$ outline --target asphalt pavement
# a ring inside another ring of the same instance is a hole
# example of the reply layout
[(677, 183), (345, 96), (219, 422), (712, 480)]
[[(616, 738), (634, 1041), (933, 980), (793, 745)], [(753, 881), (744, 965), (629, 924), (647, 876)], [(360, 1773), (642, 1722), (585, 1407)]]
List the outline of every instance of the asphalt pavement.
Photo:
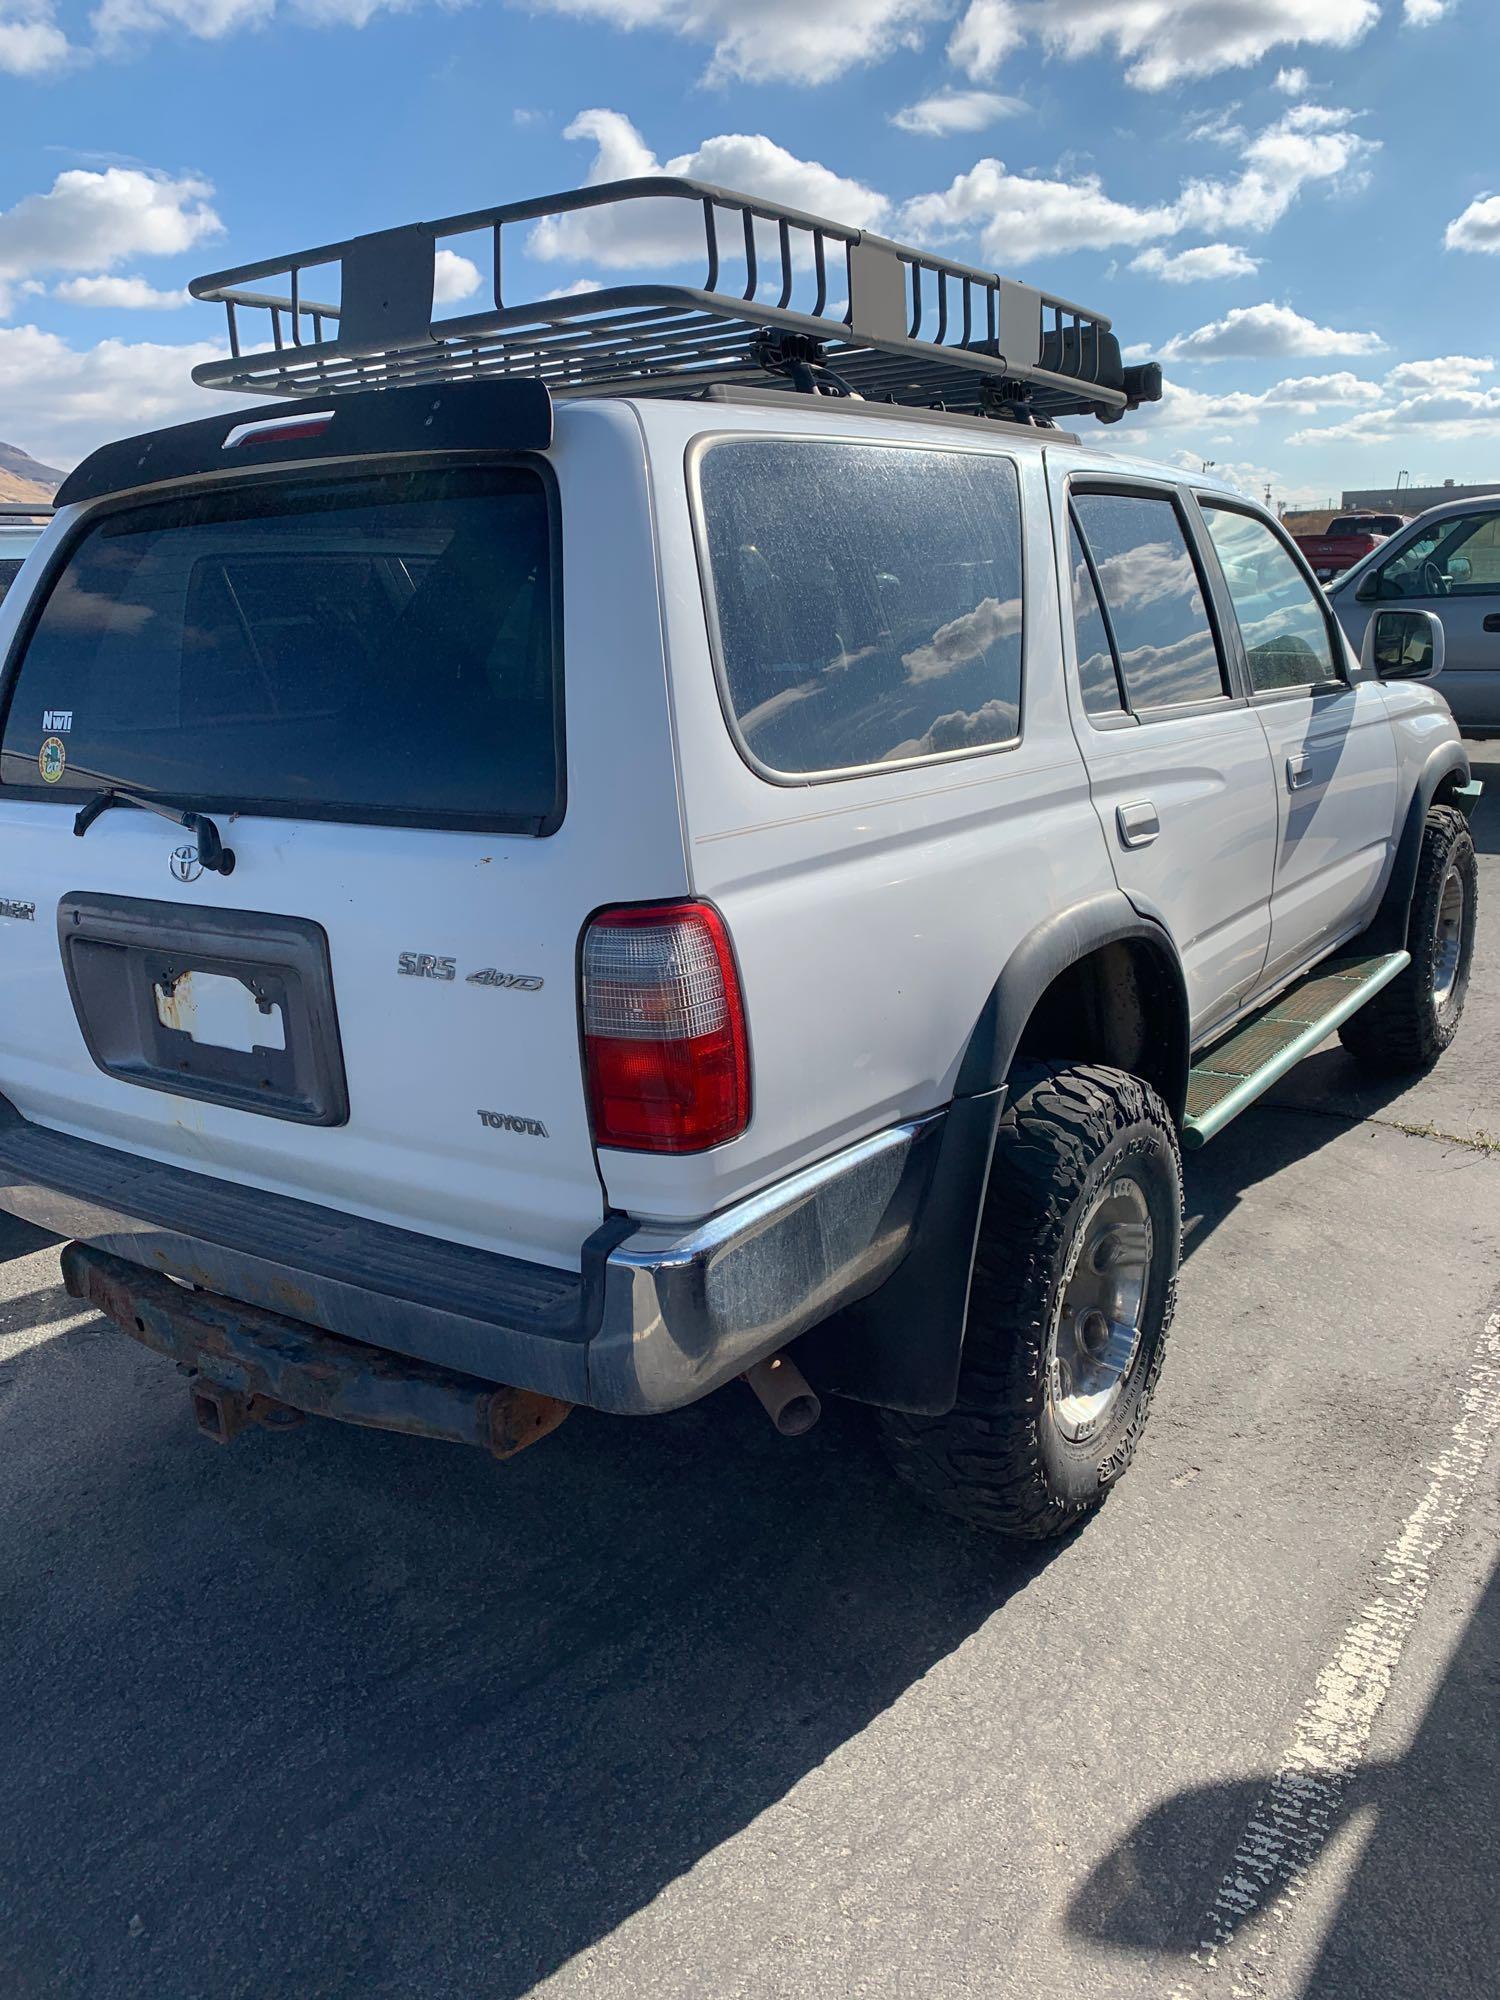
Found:
[(916, 1511), (884, 1473), (859, 1412), (835, 1406), (807, 1439), (783, 1442), (738, 1387), (672, 1419), (633, 1423), (583, 1414), (507, 1467), (456, 1449), (317, 1424), (216, 1449), (193, 1430), (181, 1377), (61, 1293), (55, 1244), (18, 1224), (0, 1224), (0, 1996), (422, 1996), (422, 2000), (702, 2000), (706, 1997), (1316, 1995), (1318, 2000), (1489, 2000), (1500, 1985), (1500, 1483), (1500, 770), (1500, 745), (1475, 746), (1484, 914), (1463, 1033), (1432, 1075), (1398, 1089), (1370, 1087), (1333, 1044), (1190, 1162), (1188, 1252), (1172, 1349), (1140, 1462), (1087, 1529), (1053, 1550), (1022, 1554)]

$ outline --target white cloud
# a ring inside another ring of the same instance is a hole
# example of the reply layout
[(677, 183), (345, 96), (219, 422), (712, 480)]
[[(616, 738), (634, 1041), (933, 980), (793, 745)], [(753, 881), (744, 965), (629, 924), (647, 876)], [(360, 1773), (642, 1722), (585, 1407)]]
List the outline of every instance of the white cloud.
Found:
[(434, 304), (454, 303), (469, 298), (478, 290), (481, 280), (479, 269), (470, 259), (450, 250), (438, 248), (435, 253), (434, 284)]
[(1322, 182), (1349, 184), (1379, 145), (1350, 130), (1353, 115), (1345, 110), (1298, 102), (1246, 144), (1242, 172), (1230, 179), (1191, 180), (1183, 189), (1176, 205), (1180, 228), (1197, 231), (1267, 231), (1285, 215), (1306, 185)]
[[(757, 195), (859, 227), (879, 227), (889, 210), (884, 196), (813, 161), (800, 159), (762, 135), (727, 134), (705, 139), (695, 151), (660, 163), (629, 119), (611, 110), (591, 109), (580, 113), (566, 129), (565, 138), (593, 140), (596, 150), (587, 174), (588, 184), (657, 173), (695, 178)], [(543, 261), (590, 261), (611, 269), (684, 262), (704, 254), (704, 230), (699, 205), (669, 198), (628, 203), (608, 211), (580, 211), (539, 221), (528, 240), (529, 253)]]
[(1306, 0), (974, 0), (950, 42), (950, 56), (972, 76), (990, 77), (1024, 33), (1035, 34), (1049, 51), (1072, 58), (1096, 55), (1110, 47), (1126, 65), (1126, 80), (1137, 87), (1154, 91), (1186, 79), (1253, 65), (1275, 47), (1302, 43), (1347, 49), (1360, 39), (1379, 18), (1378, 0), (1344, 0), (1318, 6)]
[(1166, 282), (1176, 284), (1253, 276), (1259, 268), (1259, 260), (1250, 256), (1239, 246), (1222, 243), (1212, 243), (1170, 253), (1158, 247), (1148, 248), (1133, 259), (1130, 268), (1160, 277)]
[(530, 0), (541, 11), (602, 20), (620, 29), (659, 28), (710, 45), (712, 53), (704, 79), (709, 82), (780, 80), (820, 85), (856, 67), (880, 61), (898, 49), (918, 47), (924, 25), (946, 11), (946, 0), (757, 0), (750, 6), (743, 0)]
[(996, 75), (1005, 57), (1014, 51), (1024, 38), (1016, 7), (1008, 0), (972, 0), (949, 38), (947, 52), (950, 60), (974, 81), (988, 81)]
[(223, 349), (211, 342), (176, 344), (106, 340), (88, 348), (75, 348), (58, 336), (32, 325), (0, 329), (0, 434), (14, 436), (22, 429), (28, 450), (45, 462), (66, 467), (109, 438), (253, 403), (255, 399), (210, 395), (192, 384), (189, 370), (200, 362), (220, 357)]
[(901, 226), (920, 237), (935, 240), (976, 233), (985, 255), (1007, 270), (1045, 253), (1144, 245), (1165, 237), (1225, 230), (1263, 232), (1280, 220), (1309, 183), (1346, 181), (1376, 146), (1348, 129), (1352, 115), (1346, 111), (1298, 103), (1245, 144), (1243, 171), (1233, 178), (1189, 181), (1173, 201), (1143, 208), (1111, 198), (1096, 174), (1065, 180), (1011, 173), (1000, 160), (987, 156), (941, 191), (920, 196), (904, 205)]
[(915, 198), (904, 206), (900, 225), (920, 242), (937, 242), (956, 235), (977, 234), (983, 253), (1006, 270), (1047, 254), (1139, 244), (1174, 233), (1176, 224), (1172, 207), (1139, 208), (1109, 198), (1096, 174), (1065, 181), (1010, 173), (999, 159), (986, 158), (955, 178), (947, 189)]
[(140, 169), (114, 166), (98, 172), (75, 168), (59, 174), (48, 193), (28, 196), (0, 214), (0, 286), (46, 271), (99, 271), (138, 256), (173, 256), (220, 232), (221, 223), (207, 201), (213, 190), (207, 182), (193, 177), (176, 178)]
[(1152, 430), (1203, 430), (1211, 426), (1253, 423), (1264, 417), (1313, 415), (1322, 408), (1367, 408), (1384, 400), (1386, 393), (1382, 386), (1345, 370), (1320, 375), (1284, 378), (1261, 392), (1233, 391), (1215, 395), (1168, 381), (1159, 403), (1143, 405), (1136, 421), (1144, 421)]
[(174, 27), (199, 39), (217, 40), (246, 27), (265, 24), (276, 11), (277, 0), (102, 0), (90, 17), (97, 40), (106, 51), (116, 53), (155, 31)]
[(1477, 198), (1456, 218), (1447, 225), (1444, 241), (1445, 248), (1492, 254), (1500, 253), (1500, 194), (1485, 194)]
[(186, 290), (158, 290), (141, 276), (94, 275), (77, 277), (63, 281), (54, 287), (54, 296), (74, 305), (125, 310), (173, 310), (189, 304), (190, 296)]
[(1305, 95), (1309, 87), (1309, 76), (1307, 70), (1301, 67), (1280, 68), (1273, 80), (1273, 87), (1284, 95), (1294, 98)]
[(1395, 400), (1387, 400), (1381, 408), (1362, 413), (1336, 425), (1303, 430), (1293, 434), (1288, 443), (1305, 444), (1388, 442), (1401, 436), (1419, 434), (1428, 441), (1456, 443), (1480, 439), (1500, 444), (1500, 388), (1430, 390)]
[(1451, 11), (1455, 0), (1403, 0), (1403, 17), (1406, 24), (1420, 27), (1433, 25)]
[(988, 91), (943, 89), (893, 113), (890, 122), (903, 130), (929, 136), (944, 136), (954, 133), (980, 131), (1003, 117), (1013, 115), (1027, 108), (1023, 100)]
[(1261, 359), (1313, 355), (1361, 355), (1379, 351), (1385, 344), (1375, 332), (1347, 331), (1321, 326), (1287, 306), (1268, 302), (1229, 310), (1223, 318), (1174, 337), (1158, 350), (1162, 361), (1213, 361), (1223, 359)]
[(1384, 379), (1386, 388), (1399, 395), (1418, 393), (1434, 388), (1465, 389), (1477, 387), (1482, 377), (1493, 372), (1495, 365), (1493, 358), (1454, 355), (1399, 363), (1388, 372)]
[(62, 67), (72, 53), (66, 34), (56, 25), (51, 0), (0, 0), (0, 73), (21, 77), (38, 76)]

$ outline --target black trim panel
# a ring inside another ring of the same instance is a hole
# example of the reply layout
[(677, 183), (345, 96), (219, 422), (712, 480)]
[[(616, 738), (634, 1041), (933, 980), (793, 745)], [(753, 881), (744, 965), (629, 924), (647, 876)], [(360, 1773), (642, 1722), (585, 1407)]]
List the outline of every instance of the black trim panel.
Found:
[[(377, 396), (366, 392), (335, 393), (323, 398), (274, 402), (118, 440), (97, 449), (66, 478), (52, 503), (57, 509), (148, 485), (206, 473), (407, 451), (547, 451), (553, 440), (553, 412), (551, 394), (540, 380), (520, 379), (383, 389)], [(226, 451), (226, 438), (247, 426), (270, 425), (265, 443), (251, 436)], [(310, 426), (326, 411), (330, 422), (304, 436), (278, 435), (274, 427)]]

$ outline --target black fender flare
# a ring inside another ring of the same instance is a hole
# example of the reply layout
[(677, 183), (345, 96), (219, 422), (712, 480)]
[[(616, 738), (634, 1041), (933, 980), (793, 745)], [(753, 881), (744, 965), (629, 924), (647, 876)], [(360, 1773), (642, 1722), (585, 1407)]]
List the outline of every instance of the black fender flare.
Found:
[(1404, 814), (1392, 868), (1377, 912), (1361, 941), (1372, 950), (1391, 952), (1404, 949), (1426, 818), (1438, 790), (1451, 776), (1466, 784), (1471, 777), (1468, 754), (1460, 742), (1449, 740), (1433, 748), (1423, 763)]
[(1167, 1045), (1163, 1071), (1172, 1084), (1163, 1094), (1175, 1118), (1180, 1120), (1185, 1098), (1189, 1048), (1189, 1011), (1185, 981), (1176, 947), (1164, 924), (1139, 909), (1120, 890), (1106, 891), (1044, 920), (1020, 941), (990, 992), (966, 1049), (955, 1087), (955, 1098), (988, 1090), (1005, 1081), (1028, 1021), (1043, 995), (1062, 972), (1105, 945), (1137, 941), (1147, 943), (1173, 994), (1172, 1018), (1159, 1024)]
[(911, 1247), (896, 1270), (873, 1294), (836, 1314), (796, 1343), (798, 1358), (816, 1387), (869, 1403), (919, 1414), (943, 1414), (955, 1403), (974, 1255), (1011, 1063), (1031, 1014), (1060, 972), (1104, 945), (1137, 940), (1149, 943), (1175, 987), (1174, 1021), (1162, 1024), (1181, 1083), (1172, 1110), (1180, 1119), (1186, 1086), (1189, 1029), (1186, 990), (1176, 949), (1164, 927), (1141, 914), (1122, 892), (1111, 890), (1050, 916), (1019, 941), (991, 989), (965, 1047)]

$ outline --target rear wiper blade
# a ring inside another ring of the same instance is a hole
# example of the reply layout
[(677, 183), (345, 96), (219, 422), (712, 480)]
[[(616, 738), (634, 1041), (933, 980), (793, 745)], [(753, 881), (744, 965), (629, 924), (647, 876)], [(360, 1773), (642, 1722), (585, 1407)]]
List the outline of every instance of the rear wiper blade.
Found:
[(235, 867), (235, 852), (225, 845), (214, 820), (207, 814), (185, 809), (118, 787), (110, 787), (99, 791), (77, 813), (74, 824), (74, 835), (82, 837), (102, 814), (114, 806), (128, 805), (156, 814), (189, 830), (195, 837), (198, 859), (204, 869), (228, 876)]

